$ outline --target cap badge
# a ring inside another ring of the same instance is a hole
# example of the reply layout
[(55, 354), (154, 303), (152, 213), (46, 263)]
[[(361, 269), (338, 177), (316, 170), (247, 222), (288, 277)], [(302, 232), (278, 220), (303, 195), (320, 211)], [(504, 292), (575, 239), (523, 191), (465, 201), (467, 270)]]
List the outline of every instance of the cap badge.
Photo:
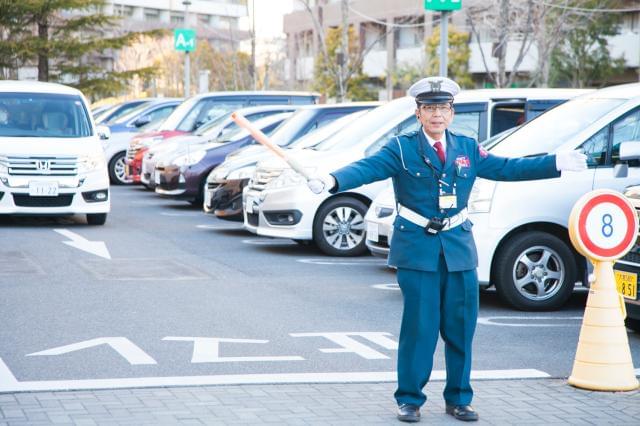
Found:
[(441, 90), (442, 80), (437, 80), (439, 81), (429, 81), (428, 83), (430, 84), (432, 93), (433, 92), (440, 92)]

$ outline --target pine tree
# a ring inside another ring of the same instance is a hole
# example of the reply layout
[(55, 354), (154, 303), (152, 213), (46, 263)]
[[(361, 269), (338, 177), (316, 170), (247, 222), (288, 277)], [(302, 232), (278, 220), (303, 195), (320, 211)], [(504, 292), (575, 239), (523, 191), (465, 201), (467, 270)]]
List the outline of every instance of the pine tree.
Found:
[(62, 82), (78, 88), (88, 96), (94, 98), (100, 96), (117, 94), (127, 87), (127, 82), (136, 75), (144, 79), (153, 76), (155, 71), (150, 67), (116, 72), (105, 69), (98, 57), (131, 44), (144, 35), (157, 35), (163, 33), (161, 30), (116, 34), (117, 17), (105, 15), (102, 11), (106, 4), (106, 0), (23, 0), (19, 2), (11, 0), (0, 0), (0, 66), (5, 77), (15, 78), (17, 67), (38, 65), (38, 81)]

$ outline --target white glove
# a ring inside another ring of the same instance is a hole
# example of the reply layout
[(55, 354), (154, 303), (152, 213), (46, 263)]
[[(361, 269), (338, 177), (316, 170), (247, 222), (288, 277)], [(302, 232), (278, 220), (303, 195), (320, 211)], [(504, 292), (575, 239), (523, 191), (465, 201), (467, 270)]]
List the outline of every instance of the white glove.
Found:
[(315, 175), (310, 178), (307, 182), (309, 189), (316, 194), (319, 194), (325, 190), (329, 190), (335, 186), (335, 178), (329, 174), (323, 175)]
[(559, 171), (573, 171), (578, 172), (583, 171), (587, 169), (587, 156), (579, 151), (571, 150), (573, 151), (564, 151), (556, 153), (556, 169)]

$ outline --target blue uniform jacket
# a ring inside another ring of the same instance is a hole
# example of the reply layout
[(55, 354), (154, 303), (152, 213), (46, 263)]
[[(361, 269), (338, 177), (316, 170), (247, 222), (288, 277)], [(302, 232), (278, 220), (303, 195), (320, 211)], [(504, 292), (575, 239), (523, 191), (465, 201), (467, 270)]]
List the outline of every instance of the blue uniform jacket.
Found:
[[(366, 184), (392, 177), (397, 202), (428, 218), (453, 216), (466, 207), (472, 187), (476, 177), (494, 180), (513, 181), (551, 178), (561, 176), (555, 166), (555, 155), (510, 159), (493, 155), (481, 148), (474, 139), (446, 131), (446, 162), (443, 166), (421, 130), (392, 138), (375, 154), (344, 167), (332, 173), (337, 182), (331, 192), (345, 191)], [(439, 257), (443, 252), (449, 272), (475, 269), (478, 263), (476, 247), (471, 230), (473, 225), (469, 220), (449, 230), (439, 232), (435, 235), (427, 235), (423, 228), (397, 215), (395, 220), (393, 236), (390, 244), (389, 265), (403, 268), (426, 271), (436, 271)], [(439, 189), (437, 176), (449, 186), (442, 186), (449, 193), (455, 182), (457, 203), (457, 208), (440, 210), (438, 202)], [(423, 152), (433, 167), (428, 166), (419, 149), (419, 143), (423, 143)]]

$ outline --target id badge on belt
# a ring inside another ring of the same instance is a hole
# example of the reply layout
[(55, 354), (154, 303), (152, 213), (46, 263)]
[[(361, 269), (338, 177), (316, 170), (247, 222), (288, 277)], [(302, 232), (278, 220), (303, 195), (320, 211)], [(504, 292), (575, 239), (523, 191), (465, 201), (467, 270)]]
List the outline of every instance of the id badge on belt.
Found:
[(448, 194), (444, 193), (446, 194), (440, 194), (439, 199), (439, 208), (442, 209), (453, 209), (457, 208), (457, 197), (455, 193), (453, 194)]

